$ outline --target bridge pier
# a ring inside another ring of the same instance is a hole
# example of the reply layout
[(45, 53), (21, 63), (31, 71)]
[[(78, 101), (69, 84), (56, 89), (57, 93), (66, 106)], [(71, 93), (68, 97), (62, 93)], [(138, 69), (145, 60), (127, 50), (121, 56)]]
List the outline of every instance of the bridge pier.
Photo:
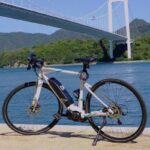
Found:
[(113, 41), (111, 40), (109, 40), (109, 55), (112, 60), (114, 58), (113, 53)]
[(128, 0), (124, 0), (124, 4), (125, 16), (126, 27), (127, 39), (127, 45), (128, 55), (128, 59), (131, 59), (131, 41), (130, 32), (129, 19), (129, 15), (128, 4)]
[[(127, 39), (126, 44), (127, 42), (127, 55), (128, 59), (131, 59), (132, 55), (131, 57), (131, 41), (130, 32), (129, 19), (129, 15), (128, 4), (128, 0), (108, 0), (108, 28), (109, 32), (113, 33), (113, 26), (112, 21), (113, 23), (112, 18), (112, 3), (117, 2), (124, 2), (124, 6), (125, 18), (125, 24), (126, 22), (125, 28), (126, 26)], [(110, 58), (113, 58), (112, 42), (110, 39), (109, 43), (110, 49)]]

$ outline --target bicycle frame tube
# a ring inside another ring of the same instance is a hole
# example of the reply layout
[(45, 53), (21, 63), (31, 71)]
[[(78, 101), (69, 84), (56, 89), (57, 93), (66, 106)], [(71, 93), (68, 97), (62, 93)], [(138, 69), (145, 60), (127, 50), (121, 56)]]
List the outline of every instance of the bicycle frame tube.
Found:
[[(50, 79), (45, 75), (50, 73), (53, 72), (59, 72), (67, 74), (76, 75), (80, 75), (80, 73), (79, 72), (71, 71), (60, 69), (48, 67), (43, 67), (44, 68), (40, 68), (42, 69), (40, 70), (38, 79), (37, 88), (33, 99), (33, 103), (35, 100), (38, 101), (40, 95), (43, 82), (45, 81), (58, 98), (59, 98), (55, 91), (51, 86), (48, 80)], [(78, 108), (83, 110), (83, 95), (84, 87), (90, 94), (91, 92), (91, 95), (95, 97), (104, 107), (109, 108), (94, 92), (92, 92), (91, 88), (92, 86), (88, 83), (85, 81), (81, 80), (80, 88), (80, 92), (78, 102), (78, 106), (77, 106)], [(101, 116), (105, 116), (108, 114), (98, 111), (94, 112), (93, 112), (86, 114), (81, 115), (84, 117), (98, 116), (97, 115)], [(108, 109), (110, 113), (113, 113), (112, 110)]]
[(79, 75), (81, 73), (78, 72), (66, 70), (55, 68), (50, 68), (52, 67), (46, 68), (48, 67), (44, 67), (40, 70), (42, 70), (43, 74), (48, 74), (52, 72), (59, 72), (67, 74), (75, 75)]
[(84, 85), (84, 81), (81, 81), (80, 88), (79, 96), (78, 103), (78, 107), (82, 109), (83, 109), (83, 97)]
[(33, 103), (38, 102), (41, 91), (42, 85), (44, 81), (46, 82), (51, 89), (55, 94), (57, 97), (58, 98), (59, 98), (58, 96), (49, 83), (48, 79), (50, 79), (45, 75), (50, 73), (53, 72), (58, 72), (74, 75), (79, 75), (79, 72), (64, 70), (55, 68), (47, 67), (42, 67), (38, 75), (37, 88), (36, 88), (32, 103), (35, 104)]
[(95, 93), (91, 92), (93, 91), (89, 88), (91, 88), (91, 85), (87, 83), (85, 83), (84, 86), (91, 94), (91, 95), (95, 97), (97, 101), (98, 100), (104, 107), (108, 108), (108, 104), (107, 106)]
[(83, 95), (84, 87), (89, 93), (90, 91), (91, 95), (93, 95), (104, 107), (108, 108), (108, 104), (107, 106), (96, 94), (92, 92), (91, 88), (92, 86), (88, 83), (85, 81), (81, 81), (80, 88), (80, 93), (78, 101), (79, 101), (78, 104), (79, 107), (83, 109)]
[(59, 97), (53, 89), (49, 83), (48, 79), (49, 79), (47, 76), (42, 73), (39, 73), (38, 75), (39, 77), (38, 78), (37, 85), (35, 91), (34, 97), (33, 98), (32, 105), (33, 105), (37, 104), (39, 99), (42, 88), (42, 86), (45, 80), (46, 83), (55, 94), (57, 97), (58, 99)]
[(39, 74), (39, 75), (36, 87), (35, 92), (32, 103), (32, 105), (36, 105), (38, 102), (40, 95), (43, 83), (44, 82), (41, 78), (41, 74)]

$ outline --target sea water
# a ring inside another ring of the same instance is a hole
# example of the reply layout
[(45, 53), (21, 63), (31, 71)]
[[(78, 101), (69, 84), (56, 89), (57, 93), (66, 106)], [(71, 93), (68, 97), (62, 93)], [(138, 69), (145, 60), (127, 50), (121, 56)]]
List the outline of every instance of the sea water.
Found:
[[(89, 77), (88, 81), (91, 85), (98, 81), (107, 78), (116, 78), (121, 79), (129, 83), (135, 87), (139, 92), (142, 96), (146, 105), (148, 113), (148, 117), (147, 126), (150, 127), (150, 116), (149, 118), (150, 110), (150, 62), (141, 62), (137, 63), (118, 63), (114, 64), (114, 63), (110, 64), (112, 63), (105, 64), (107, 63), (102, 63), (94, 65), (91, 65), (89, 71), (90, 79)], [(2, 106), (3, 102), (7, 95), (12, 89), (21, 84), (25, 82), (34, 81), (37, 79), (37, 78), (33, 70), (27, 71), (27, 69), (25, 68), (1, 68), (0, 71), (0, 123), (4, 122), (2, 118)], [(58, 79), (65, 87), (70, 93), (72, 97), (74, 95), (72, 94), (75, 89), (79, 88), (80, 81), (78, 76), (65, 74), (61, 73), (55, 73), (57, 72), (49, 74), (49, 77), (54, 77)], [(79, 71), (82, 69), (82, 65), (71, 65), (67, 66), (62, 66), (56, 67), (67, 70)], [(59, 124), (72, 125), (87, 125), (87, 123), (82, 123), (74, 122), (65, 118), (62, 118), (59, 123)]]

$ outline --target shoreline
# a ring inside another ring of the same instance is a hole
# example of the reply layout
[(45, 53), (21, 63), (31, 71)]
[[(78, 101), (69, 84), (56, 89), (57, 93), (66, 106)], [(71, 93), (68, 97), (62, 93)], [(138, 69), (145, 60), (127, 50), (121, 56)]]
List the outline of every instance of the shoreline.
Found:
[[(102, 64), (127, 64), (142, 63), (150, 63), (150, 60), (130, 60), (128, 61), (121, 61), (107, 62), (102, 62), (92, 63), (89, 65)], [(78, 66), (83, 64), (81, 63), (73, 63), (71, 64), (58, 64), (44, 65), (47, 67), (56, 67), (54, 66), (58, 67), (61, 66), (59, 67), (64, 66)], [(22, 65), (24, 66), (14, 67), (8, 66), (0, 67), (0, 69), (15, 68), (27, 68), (27, 65)]]
[(120, 64), (123, 63), (121, 64), (128, 63), (126, 64), (131, 63), (150, 63), (150, 60), (133, 60), (135, 61), (129, 60), (131, 61), (116, 61), (112, 63), (116, 64)]

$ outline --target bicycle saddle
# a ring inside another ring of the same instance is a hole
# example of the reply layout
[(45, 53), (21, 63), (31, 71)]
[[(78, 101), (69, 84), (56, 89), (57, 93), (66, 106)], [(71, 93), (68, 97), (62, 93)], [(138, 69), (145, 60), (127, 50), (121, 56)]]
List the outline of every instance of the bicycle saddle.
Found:
[(77, 62), (82, 62), (84, 64), (88, 64), (92, 62), (97, 61), (97, 58), (91, 57), (87, 57), (85, 58), (78, 58), (74, 60)]

